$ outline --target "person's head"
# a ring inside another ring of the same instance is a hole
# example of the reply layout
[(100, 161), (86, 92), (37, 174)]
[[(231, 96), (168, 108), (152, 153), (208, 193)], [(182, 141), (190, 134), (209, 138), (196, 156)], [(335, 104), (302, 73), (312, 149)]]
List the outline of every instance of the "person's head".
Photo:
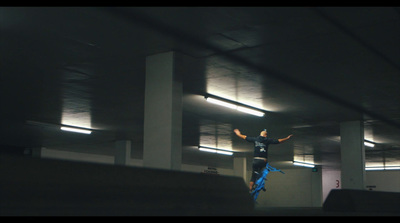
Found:
[(265, 129), (260, 132), (260, 136), (267, 137), (267, 129)]

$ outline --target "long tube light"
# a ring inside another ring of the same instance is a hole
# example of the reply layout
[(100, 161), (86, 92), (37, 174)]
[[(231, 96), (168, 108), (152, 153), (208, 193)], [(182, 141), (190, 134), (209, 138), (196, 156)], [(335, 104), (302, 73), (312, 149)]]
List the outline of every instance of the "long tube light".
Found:
[(367, 167), (364, 169), (368, 171), (373, 170), (400, 170), (400, 166), (375, 166), (373, 167)]
[(250, 114), (260, 117), (263, 117), (265, 113), (252, 109), (241, 106), (238, 106), (237, 109), (239, 111)]
[(233, 109), (237, 109), (238, 106), (234, 104), (222, 101), (223, 100), (213, 99), (215, 98), (206, 97), (206, 101), (208, 102), (222, 106)]
[(385, 166), (384, 169), (387, 170), (400, 170), (400, 166)]
[(310, 163), (295, 161), (293, 161), (293, 165), (301, 166), (310, 168), (314, 168), (316, 166), (312, 163)]
[(207, 152), (220, 154), (227, 155), (233, 155), (233, 152), (229, 151), (216, 148), (207, 147), (201, 146), (199, 146), (199, 150), (202, 151)]
[(367, 141), (364, 141), (364, 145), (369, 147), (373, 147), (372, 148), (376, 145), (375, 144)]
[(221, 150), (217, 150), (217, 154), (229, 155), (233, 155), (233, 152), (225, 151)]
[(87, 129), (78, 128), (68, 127), (62, 126), (60, 129), (64, 131), (68, 131), (73, 132), (85, 134), (91, 134), (92, 131)]
[(266, 114), (264, 112), (258, 111), (258, 110), (243, 106), (240, 105), (240, 106), (233, 103), (228, 102), (210, 97), (206, 96), (206, 101), (211, 103), (215, 104), (229, 108), (242, 112), (246, 113), (260, 117), (262, 117)]

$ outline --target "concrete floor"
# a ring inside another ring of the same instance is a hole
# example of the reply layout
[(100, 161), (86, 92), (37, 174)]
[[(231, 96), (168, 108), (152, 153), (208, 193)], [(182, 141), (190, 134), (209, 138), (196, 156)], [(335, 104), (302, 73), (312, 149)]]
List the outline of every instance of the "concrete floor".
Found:
[(253, 216), (400, 216), (400, 213), (380, 212), (340, 212), (324, 211), (322, 207), (265, 207), (255, 205)]

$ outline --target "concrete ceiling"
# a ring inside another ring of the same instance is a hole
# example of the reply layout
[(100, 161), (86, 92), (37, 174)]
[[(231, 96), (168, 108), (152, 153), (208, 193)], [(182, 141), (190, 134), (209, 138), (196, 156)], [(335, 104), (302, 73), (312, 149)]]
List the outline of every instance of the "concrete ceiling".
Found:
[[(0, 145), (20, 147), (40, 147), (89, 153), (112, 155), (115, 139), (130, 139), (133, 144), (133, 158), (143, 158), (143, 144), (145, 63), (146, 56), (173, 50), (193, 58), (195, 66), (187, 64), (189, 72), (183, 77), (183, 163), (232, 169), (233, 160), (231, 156), (204, 153), (197, 150), (199, 144), (230, 148), (238, 155), (251, 156), (252, 145), (236, 137), (232, 131), (237, 127), (246, 135), (258, 135), (263, 128), (268, 128), (269, 136), (278, 139), (294, 133), (292, 141), (269, 147), (270, 161), (287, 168), (293, 159), (313, 159), (316, 164), (336, 168), (340, 165), (340, 121), (365, 120), (365, 139), (378, 143), (373, 149), (366, 147), (366, 162), (400, 164), (400, 9), (396, 7), (159, 7), (14, 7), (1, 7), (0, 12), (1, 77), (0, 82)], [(208, 93), (268, 110), (265, 117), (260, 118), (207, 103), (203, 98)], [(92, 127), (96, 131), (90, 135), (61, 132), (57, 126), (66, 124)]]

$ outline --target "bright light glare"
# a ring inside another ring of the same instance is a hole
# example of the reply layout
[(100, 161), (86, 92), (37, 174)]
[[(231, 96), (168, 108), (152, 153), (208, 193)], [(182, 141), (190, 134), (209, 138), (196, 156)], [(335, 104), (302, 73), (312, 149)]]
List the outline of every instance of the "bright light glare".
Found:
[(206, 99), (208, 102), (222, 106), (236, 110), (246, 113), (254, 115), (259, 117), (263, 117), (265, 114), (265, 113), (258, 111), (254, 109), (247, 108), (242, 106), (238, 106), (234, 104), (230, 103), (220, 100), (208, 97), (206, 97)]
[(400, 170), (400, 166), (377, 166), (375, 167), (367, 167), (364, 169), (368, 171), (373, 170)]
[(91, 134), (92, 131), (83, 129), (81, 129), (77, 128), (65, 127), (64, 126), (59, 129), (62, 129), (60, 130), (73, 132), (86, 134)]
[(218, 150), (217, 151), (218, 154), (229, 155), (233, 155), (233, 152), (224, 151)]
[(233, 155), (233, 152), (222, 150), (216, 148), (216, 149), (207, 148), (200, 146), (199, 149), (201, 151), (213, 153), (216, 153), (226, 155)]
[(301, 166), (305, 167), (314, 168), (315, 166), (315, 165), (311, 163), (307, 163), (295, 161), (293, 161), (293, 165)]
[(212, 149), (204, 148), (200, 147), (199, 150), (201, 151), (214, 153), (218, 152), (214, 149)]
[(211, 103), (219, 105), (233, 109), (237, 109), (237, 106), (233, 104), (229, 103), (216, 99), (208, 97), (207, 96), (206, 100)]
[(384, 170), (384, 167), (366, 167), (365, 170)]
[(385, 166), (385, 170), (400, 170), (400, 166)]
[(240, 106), (239, 107), (238, 105), (237, 110), (243, 112), (257, 116), (261, 117), (265, 115), (264, 114), (263, 112), (260, 112), (256, 110), (247, 108)]
[(370, 147), (374, 147), (375, 145), (375, 144), (368, 142), (364, 141), (364, 145)]

